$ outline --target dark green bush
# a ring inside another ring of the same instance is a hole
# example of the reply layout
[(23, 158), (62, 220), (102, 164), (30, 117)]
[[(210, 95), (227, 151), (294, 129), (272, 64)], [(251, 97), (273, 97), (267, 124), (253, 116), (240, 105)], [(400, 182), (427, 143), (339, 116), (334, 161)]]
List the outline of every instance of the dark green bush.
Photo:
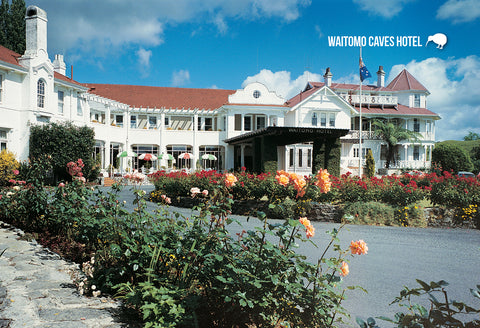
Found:
[(368, 202), (359, 202), (351, 203), (345, 206), (344, 210), (346, 215), (350, 215), (354, 217), (353, 223), (359, 224), (380, 225), (395, 225), (395, 211), (393, 207), (389, 205), (382, 203), (370, 201)]
[(449, 143), (440, 143), (435, 146), (432, 152), (432, 161), (441, 167), (443, 171), (456, 173), (460, 171), (469, 171), (473, 170), (473, 164), (471, 160), (469, 155), (461, 148), (453, 144)]

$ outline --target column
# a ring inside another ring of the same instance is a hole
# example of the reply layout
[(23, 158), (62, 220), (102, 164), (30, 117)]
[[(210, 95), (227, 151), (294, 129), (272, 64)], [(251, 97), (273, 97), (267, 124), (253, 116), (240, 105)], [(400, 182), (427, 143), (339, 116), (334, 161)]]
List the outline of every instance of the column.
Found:
[(241, 114), (241, 132), (244, 132), (244, 114)]
[(190, 160), (192, 161), (192, 170), (196, 170), (196, 168), (197, 160), (201, 160), (199, 156), (199, 151), (197, 143), (198, 135), (198, 121), (199, 117), (198, 114), (194, 114), (193, 121), (193, 137), (193, 141), (192, 145), (193, 147), (192, 152), (193, 150), (194, 159)]
[(241, 149), (241, 167), (244, 167), (245, 165), (244, 157), (245, 153), (245, 144), (242, 144), (240, 145)]
[(407, 167), (408, 165), (408, 145), (404, 145), (404, 157), (405, 161), (404, 162), (404, 166)]

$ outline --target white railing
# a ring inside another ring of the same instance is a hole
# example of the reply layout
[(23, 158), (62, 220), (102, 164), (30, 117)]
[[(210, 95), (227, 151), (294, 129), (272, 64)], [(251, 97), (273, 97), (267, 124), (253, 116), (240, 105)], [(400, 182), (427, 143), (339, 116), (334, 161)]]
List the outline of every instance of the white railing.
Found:
[[(364, 104), (371, 104), (390, 105), (394, 105), (398, 104), (398, 98), (395, 96), (378, 96), (366, 95), (362, 95), (361, 99), (361, 103)], [(360, 95), (356, 95), (342, 94), (341, 96), (347, 101), (352, 104), (359, 104), (360, 102)]]
[[(382, 138), (374, 131), (362, 131), (362, 139), (365, 140), (381, 140)], [(360, 131), (358, 130), (350, 130), (348, 134), (341, 138), (342, 139), (359, 139), (360, 133)]]
[[(390, 162), (389, 169), (428, 169), (432, 166), (430, 161), (416, 160), (411, 160), (407, 161), (403, 160), (398, 160), (395, 162)], [(359, 162), (358, 156), (355, 158), (345, 158), (341, 160), (341, 167), (346, 169), (347, 168), (358, 168)], [(376, 164), (376, 168), (385, 168), (386, 160), (382, 160), (378, 162)], [(366, 167), (366, 163), (365, 159), (362, 159), (362, 167)]]

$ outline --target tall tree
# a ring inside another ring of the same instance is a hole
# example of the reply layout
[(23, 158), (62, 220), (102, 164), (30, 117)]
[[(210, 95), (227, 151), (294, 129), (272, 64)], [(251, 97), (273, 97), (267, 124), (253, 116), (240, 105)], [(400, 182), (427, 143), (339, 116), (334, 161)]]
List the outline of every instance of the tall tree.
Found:
[(20, 54), (25, 53), (26, 43), (25, 29), (26, 27), (25, 20), (26, 6), (24, 0), (11, 0), (11, 5), (9, 0), (2, 0), (0, 7), (0, 44), (7, 48)]
[(480, 134), (472, 132), (473, 131), (469, 131), (469, 133), (464, 137), (464, 141), (480, 140)]
[(387, 147), (387, 151), (386, 162), (385, 166), (387, 169), (390, 167), (390, 163), (394, 161), (396, 147), (400, 141), (418, 141), (422, 134), (403, 128), (398, 125), (388, 121), (384, 122), (379, 120), (375, 120), (372, 124), (376, 127), (376, 131), (380, 136), (386, 143)]

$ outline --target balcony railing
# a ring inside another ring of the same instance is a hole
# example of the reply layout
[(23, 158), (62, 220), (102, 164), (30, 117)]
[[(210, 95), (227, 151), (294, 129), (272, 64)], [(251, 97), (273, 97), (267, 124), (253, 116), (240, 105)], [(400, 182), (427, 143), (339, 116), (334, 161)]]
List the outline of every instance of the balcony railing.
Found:
[[(365, 140), (381, 140), (381, 137), (374, 131), (362, 131), (362, 139)], [(352, 139), (356, 140), (359, 139), (360, 135), (360, 131), (358, 130), (350, 130), (348, 134), (341, 138), (342, 140), (344, 139), (348, 139), (348, 140)]]
[(394, 96), (382, 96), (362, 95), (360, 99), (360, 95), (356, 95), (342, 94), (341, 96), (347, 101), (351, 104), (359, 104), (361, 99), (361, 104), (367, 104), (394, 105), (398, 104), (398, 97)]

